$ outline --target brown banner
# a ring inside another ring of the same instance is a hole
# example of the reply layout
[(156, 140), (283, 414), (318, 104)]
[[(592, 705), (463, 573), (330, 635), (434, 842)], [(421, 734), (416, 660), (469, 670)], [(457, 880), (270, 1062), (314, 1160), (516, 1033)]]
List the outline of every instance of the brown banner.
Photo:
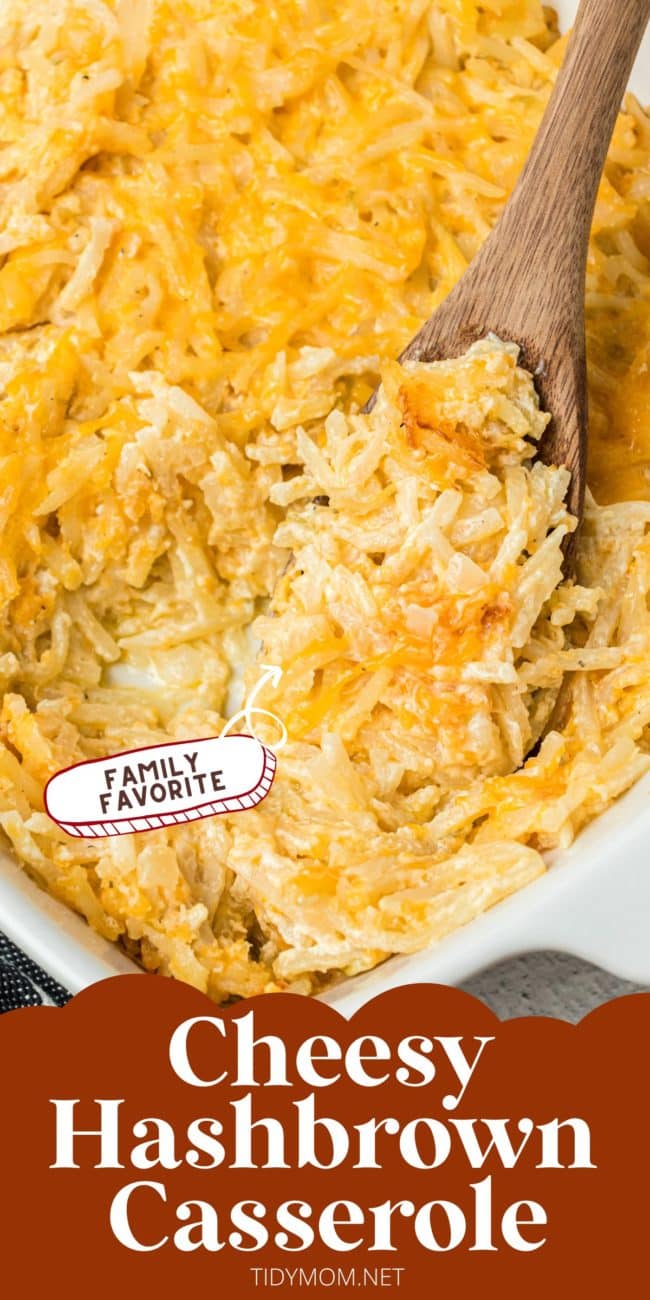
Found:
[(2, 1073), (2, 1266), (5, 1278), (15, 1273), (22, 1296), (61, 1289), (71, 1296), (115, 1297), (121, 1290), (170, 1296), (179, 1288), (246, 1295), (391, 1290), (410, 1298), (439, 1285), (464, 1298), (494, 1287), (505, 1297), (587, 1294), (593, 1297), (644, 1294), (647, 1289), (647, 1179), (650, 1150), (647, 1059), (650, 995), (635, 995), (606, 1004), (577, 1025), (533, 1017), (502, 1023), (470, 995), (443, 986), (419, 985), (383, 994), (347, 1021), (326, 1005), (288, 995), (272, 995), (222, 1009), (181, 983), (129, 975), (104, 982), (76, 997), (65, 1009), (23, 1009), (0, 1018)]

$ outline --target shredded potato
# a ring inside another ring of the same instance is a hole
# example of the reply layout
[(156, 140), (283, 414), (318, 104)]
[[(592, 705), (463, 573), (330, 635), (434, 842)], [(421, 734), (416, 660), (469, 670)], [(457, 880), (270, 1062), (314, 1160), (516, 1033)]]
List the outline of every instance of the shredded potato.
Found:
[[(650, 121), (631, 96), (619, 118), (597, 204), (588, 263), (587, 310), (592, 443), (589, 494), (576, 583), (561, 583), (561, 541), (575, 525), (565, 509), (566, 472), (533, 461), (546, 418), (509, 342), (487, 339), (458, 362), (401, 368), (393, 359), (458, 279), (494, 223), (521, 169), (563, 55), (552, 12), (534, 0), (325, 0), (280, 0), (271, 12), (254, 0), (5, 0), (0, 45), (0, 687), (0, 828), (15, 857), (37, 880), (147, 967), (190, 982), (219, 1000), (283, 987), (314, 993), (328, 980), (433, 942), (543, 871), (548, 851), (564, 844), (650, 767), (650, 484)], [(70, 840), (43, 812), (43, 785), (61, 766), (143, 744), (216, 734), (233, 705), (235, 671), (257, 654), (285, 672), (263, 699), (289, 730), (272, 793), (256, 811), (105, 841)], [(370, 417), (359, 411), (380, 379), (381, 396)], [(562, 726), (550, 713), (564, 677)]]

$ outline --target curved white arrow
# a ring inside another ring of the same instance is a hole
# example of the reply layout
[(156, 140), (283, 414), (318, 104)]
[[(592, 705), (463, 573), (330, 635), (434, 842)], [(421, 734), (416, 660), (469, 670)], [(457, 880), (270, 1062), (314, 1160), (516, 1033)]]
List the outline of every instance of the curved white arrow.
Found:
[(250, 691), (243, 708), (229, 719), (221, 731), (220, 736), (224, 737), (230, 733), (237, 723), (244, 723), (248, 733), (252, 736), (256, 736), (253, 714), (259, 717), (265, 717), (275, 723), (280, 733), (279, 739), (272, 746), (274, 752), (278, 751), (286, 744), (288, 736), (286, 727), (280, 718), (271, 711), (256, 705), (256, 699), (269, 682), (273, 687), (277, 687), (283, 674), (283, 669), (276, 665), (260, 664), (261, 674), (258, 680)]

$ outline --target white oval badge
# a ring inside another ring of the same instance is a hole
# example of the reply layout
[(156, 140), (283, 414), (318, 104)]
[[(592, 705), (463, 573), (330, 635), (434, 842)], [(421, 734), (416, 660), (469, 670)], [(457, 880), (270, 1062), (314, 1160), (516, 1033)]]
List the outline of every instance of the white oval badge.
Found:
[(252, 735), (235, 735), (168, 743), (134, 750), (77, 764), (54, 775), (45, 788), (45, 805), (48, 815), (71, 836), (90, 838), (144, 831), (224, 813), (248, 810), (260, 803), (270, 790), (276, 767), (276, 754)]

